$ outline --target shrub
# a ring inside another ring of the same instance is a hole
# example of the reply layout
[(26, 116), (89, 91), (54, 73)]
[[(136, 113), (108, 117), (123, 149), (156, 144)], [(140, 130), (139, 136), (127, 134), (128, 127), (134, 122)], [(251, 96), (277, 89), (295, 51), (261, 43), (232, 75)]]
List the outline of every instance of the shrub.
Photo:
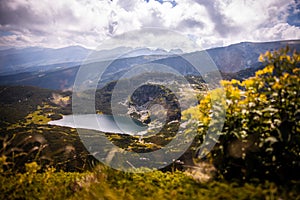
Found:
[[(219, 139), (219, 144), (216, 145), (211, 155), (218, 170), (226, 178), (250, 179), (251, 178), (270, 179), (274, 181), (287, 181), (293, 179), (299, 180), (300, 158), (300, 94), (299, 90), (300, 86), (300, 71), (299, 67), (300, 59), (300, 55), (296, 52), (291, 53), (288, 47), (278, 51), (270, 52), (268, 51), (259, 58), (261, 62), (265, 65), (265, 68), (256, 72), (255, 76), (242, 81), (235, 80), (227, 81), (222, 81), (226, 94), (226, 121), (223, 130)], [(202, 121), (199, 131), (201, 136), (205, 136), (204, 133), (211, 119), (209, 113), (211, 109), (210, 95), (217, 91), (213, 91), (201, 100), (195, 111), (187, 110), (185, 114), (189, 114)]]

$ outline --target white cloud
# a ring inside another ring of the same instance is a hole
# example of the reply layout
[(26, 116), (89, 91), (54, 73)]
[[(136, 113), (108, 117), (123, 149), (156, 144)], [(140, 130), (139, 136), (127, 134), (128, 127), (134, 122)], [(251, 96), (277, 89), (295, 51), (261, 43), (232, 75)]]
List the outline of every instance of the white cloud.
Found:
[(254, 35), (254, 38), (259, 38), (260, 36), (262, 40), (280, 40), (283, 38), (285, 39), (300, 38), (300, 32), (298, 27), (292, 26), (286, 23), (279, 23), (274, 26), (275, 27), (267, 28), (261, 28), (255, 31), (253, 35)]
[(27, 1), (19, 0), (1, 1), (0, 10), (0, 31), (8, 34), (0, 35), (0, 46), (34, 46), (61, 47), (71, 45), (81, 45), (86, 47), (95, 48), (104, 40), (113, 36), (129, 31), (139, 29), (145, 27), (158, 27), (167, 28), (182, 33), (197, 42), (199, 46), (205, 48), (229, 44), (244, 41), (262, 41), (292, 39), (299, 39), (300, 29), (287, 23), (288, 9), (290, 5), (295, 5), (295, 1), (277, 0), (266, 0), (262, 1), (256, 0), (243, 1), (239, 0), (176, 0), (177, 5), (173, 6), (171, 2), (167, 1), (160, 3), (154, 0), (147, 2), (143, 0), (76, 0), (54, 1), (46, 0)]
[[(214, 6), (223, 18), (225, 23), (220, 27), (227, 30), (228, 34), (224, 35), (212, 34), (200, 41), (205, 41), (208, 37), (217, 44), (221, 42), (226, 45), (243, 41), (265, 41), (276, 40), (299, 39), (300, 29), (287, 23), (286, 24), (289, 6), (294, 5), (295, 7), (295, 2), (283, 0), (267, 0), (261, 1), (255, 0), (243, 1), (239, 0), (223, 1), (219, 0), (214, 2)], [(206, 42), (203, 44), (208, 46), (213, 45)], [(215, 23), (216, 27), (222, 23)], [(213, 22), (217, 22), (218, 20), (214, 18)], [(202, 0), (197, 2), (203, 2)]]
[(104, 49), (117, 48), (121, 44), (122, 46), (129, 47), (138, 48), (145, 47), (153, 49), (160, 48), (167, 50), (178, 49), (182, 49), (183, 51), (190, 52), (198, 50), (201, 50), (196, 43), (192, 41), (188, 38), (183, 35), (168, 29), (154, 28), (146, 28), (136, 31), (126, 32), (125, 34), (119, 35), (109, 40), (104, 41), (99, 48)]

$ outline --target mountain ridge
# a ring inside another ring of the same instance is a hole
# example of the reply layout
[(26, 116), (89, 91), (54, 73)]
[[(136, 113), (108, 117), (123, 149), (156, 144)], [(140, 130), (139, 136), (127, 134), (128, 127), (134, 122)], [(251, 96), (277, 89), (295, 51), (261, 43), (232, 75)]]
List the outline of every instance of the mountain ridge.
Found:
[[(226, 47), (219, 47), (206, 50), (207, 53), (215, 63), (222, 75), (226, 74), (224, 78), (233, 77), (239, 79), (239, 74), (242, 74), (242, 78), (246, 78), (258, 69), (262, 67), (262, 63), (258, 61), (258, 56), (268, 50), (272, 51), (273, 50), (285, 47), (288, 45), (293, 49), (300, 51), (300, 40), (287, 40), (281, 41), (259, 43), (245, 42), (230, 45)], [(184, 75), (199, 75), (192, 65), (183, 59), (185, 54), (177, 54), (169, 53), (162, 55), (163, 50), (159, 49), (154, 50), (148, 49), (140, 49), (130, 50), (130, 48), (122, 47), (124, 51), (130, 52), (123, 57), (111, 61), (107, 59), (105, 61), (93, 62), (94, 61), (98, 61), (97, 54), (94, 60), (90, 62), (100, 66), (110, 65), (109, 66), (103, 75), (106, 83), (117, 80), (125, 73), (129, 70), (131, 66), (138, 64), (155, 63), (169, 66), (178, 71)], [(72, 87), (78, 70), (82, 62), (75, 62), (62, 63), (58, 63), (42, 66), (34, 66), (29, 69), (31, 70), (20, 70), (16, 73), (8, 74), (3, 73), (0, 77), (0, 85), (29, 85), (52, 89), (66, 89)], [(110, 56), (111, 52), (112, 51), (106, 50), (106, 55)], [(4, 63), (0, 62), (2, 69)], [(85, 49), (80, 47), (75, 47), (78, 49)], [(66, 57), (71, 54), (66, 54), (65, 57)], [(244, 73), (237, 73), (241, 71)], [(248, 76), (248, 70), (250, 72)]]

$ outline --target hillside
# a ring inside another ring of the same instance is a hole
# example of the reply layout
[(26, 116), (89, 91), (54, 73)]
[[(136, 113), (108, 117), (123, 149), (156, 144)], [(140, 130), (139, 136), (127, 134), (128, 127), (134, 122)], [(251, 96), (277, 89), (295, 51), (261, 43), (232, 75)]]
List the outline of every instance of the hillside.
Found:
[[(208, 55), (213, 59), (222, 74), (226, 75), (225, 79), (232, 77), (239, 79), (239, 74), (241, 70), (243, 78), (248, 78), (258, 69), (262, 67), (262, 64), (257, 59), (260, 53), (269, 50), (279, 49), (288, 45), (292, 49), (300, 50), (300, 43), (299, 39), (294, 41), (281, 41), (261, 43), (254, 43), (246, 42), (232, 45), (225, 47), (216, 48), (207, 50)], [(0, 75), (0, 85), (28, 85), (51, 89), (69, 89), (73, 86), (76, 74), (79, 68), (80, 63), (53, 64), (49, 65), (37, 66), (34, 60), (29, 62), (32, 67), (29, 71), (18, 67), (8, 61), (1, 61), (1, 65), (4, 67), (14, 66), (14, 69), (18, 69), (18, 74)], [(134, 65), (148, 63), (155, 63), (169, 66), (184, 75), (199, 75), (199, 73), (185, 60), (182, 57), (175, 54), (166, 54), (158, 55), (160, 51), (151, 53), (151, 51), (140, 51), (138, 54), (132, 54), (133, 57), (120, 58), (110, 63), (112, 61), (100, 61), (92, 64), (102, 67), (109, 65), (103, 76), (103, 81), (107, 83), (118, 79)], [(10, 57), (6, 57), (5, 51), (4, 49), (1, 53), (5, 59), (14, 60), (14, 54), (10, 54)], [(29, 55), (34, 59), (37, 55), (32, 50)], [(102, 56), (109, 55), (109, 51), (105, 51)], [(72, 48), (69, 48), (68, 54), (70, 56)], [(249, 74), (242, 72), (253, 71)], [(147, 54), (145, 57), (139, 54)], [(77, 55), (76, 51), (72, 56)], [(115, 55), (116, 50), (112, 50)], [(59, 51), (58, 52), (54, 55), (59, 55)], [(101, 52), (99, 52), (99, 56), (101, 57)], [(83, 58), (79, 56), (78, 59)]]
[[(266, 63), (266, 67), (256, 72), (254, 76), (241, 81), (235, 79), (222, 82), (226, 92), (226, 120), (218, 142), (209, 154), (201, 159), (197, 157), (203, 153), (198, 147), (206, 137), (205, 132), (212, 118), (209, 111), (211, 107), (211, 98), (217, 98), (220, 90), (216, 89), (199, 95), (199, 105), (190, 107), (182, 112), (181, 120), (185, 121), (188, 117), (199, 120), (198, 134), (190, 149), (181, 157), (163, 169), (144, 173), (133, 173), (141, 169), (134, 169), (130, 172), (119, 171), (103, 165), (96, 160), (92, 151), (83, 145), (76, 129), (72, 128), (47, 125), (48, 121), (60, 118), (62, 114), (70, 114), (71, 93), (25, 86), (9, 86), (1, 87), (1, 116), (10, 116), (6, 118), (1, 117), (0, 170), (0, 199), (33, 199), (37, 198), (70, 199), (190, 199), (299, 199), (299, 153), (300, 149), (299, 124), (299, 60), (299, 54), (288, 55), (288, 49), (283, 49), (277, 52), (267, 52), (260, 57)], [(95, 131), (89, 132), (88, 136), (103, 135), (116, 145), (127, 151), (144, 153), (148, 151), (154, 151), (169, 142), (174, 127), (169, 127), (163, 131), (167, 137), (145, 137), (142, 141), (137, 137), (128, 135), (110, 134)], [(153, 99), (161, 99), (161, 94), (172, 97), (163, 87), (148, 85), (137, 90), (131, 99), (132, 106), (143, 104), (148, 98), (143, 96), (144, 90), (151, 91), (159, 90), (160, 94), (148, 93)], [(109, 95), (115, 83), (111, 82), (99, 91), (98, 95)], [(204, 88), (200, 80), (189, 77), (195, 84), (200, 83), (197, 88)], [(191, 128), (186, 124), (185, 134), (190, 134)], [(191, 163), (187, 163), (185, 158), (195, 156)], [(208, 142), (214, 142), (215, 138), (210, 136)], [(174, 103), (174, 99), (170, 98), (170, 104)], [(106, 108), (107, 104), (97, 109)], [(114, 156), (108, 153), (107, 157)]]

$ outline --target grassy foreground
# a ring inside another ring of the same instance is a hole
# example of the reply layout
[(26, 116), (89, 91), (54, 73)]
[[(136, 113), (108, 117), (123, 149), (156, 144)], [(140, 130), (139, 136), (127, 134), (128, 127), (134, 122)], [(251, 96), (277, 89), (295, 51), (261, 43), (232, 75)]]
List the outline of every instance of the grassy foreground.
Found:
[(100, 166), (97, 167), (92, 171), (82, 173), (74, 172), (64, 172), (62, 171), (56, 172), (54, 168), (50, 168), (42, 173), (38, 172), (39, 166), (34, 162), (26, 164), (26, 173), (19, 173), (14, 175), (2, 172), (0, 176), (0, 199), (112, 199), (124, 199), (128, 200), (133, 199), (198, 199), (271, 199), (300, 199), (298, 193), (299, 189), (299, 185), (295, 184), (291, 187), (283, 186), (279, 186), (271, 182), (259, 183), (251, 183), (239, 184), (235, 182), (213, 181), (202, 183), (196, 181), (191, 177), (181, 171), (169, 172), (154, 171), (146, 173), (127, 173)]

